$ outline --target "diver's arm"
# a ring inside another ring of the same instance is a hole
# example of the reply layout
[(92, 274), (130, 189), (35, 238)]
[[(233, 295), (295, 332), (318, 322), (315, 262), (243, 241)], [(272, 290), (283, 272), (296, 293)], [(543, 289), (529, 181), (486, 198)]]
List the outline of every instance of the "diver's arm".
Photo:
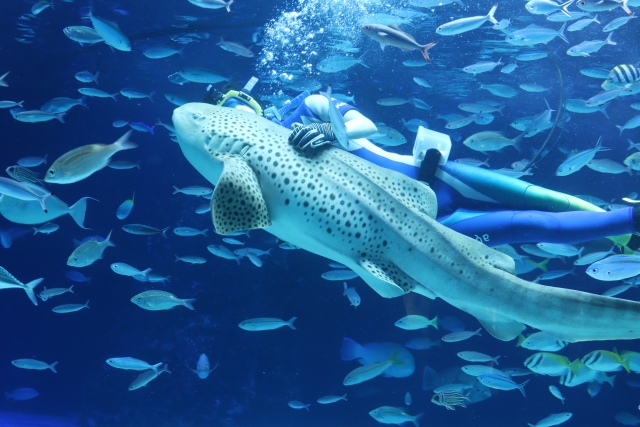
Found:
[[(377, 128), (373, 122), (356, 110), (349, 110), (344, 115), (345, 127), (347, 132), (347, 136), (351, 139), (364, 138), (377, 132)], [(304, 100), (304, 102), (314, 115), (324, 122), (330, 122), (328, 107), (328, 101), (326, 97), (322, 95), (311, 95)]]
[(373, 122), (356, 110), (350, 110), (345, 113), (344, 117), (347, 136), (351, 139), (365, 138), (366, 137), (374, 134), (377, 132), (377, 128)]

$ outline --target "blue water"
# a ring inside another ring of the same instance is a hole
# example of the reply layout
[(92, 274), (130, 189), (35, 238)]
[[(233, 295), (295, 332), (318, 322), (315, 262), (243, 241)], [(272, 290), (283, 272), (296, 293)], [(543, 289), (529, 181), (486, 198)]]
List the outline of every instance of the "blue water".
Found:
[[(414, 332), (397, 329), (392, 323), (408, 313), (458, 317), (469, 331), (479, 328), (477, 320), (439, 300), (432, 301), (415, 294), (383, 300), (360, 279), (350, 281), (362, 298), (362, 304), (354, 309), (343, 295), (341, 282), (327, 282), (319, 276), (330, 269), (326, 260), (303, 251), (283, 251), (274, 237), (261, 230), (252, 231), (246, 245), (272, 251), (260, 269), (243, 259), (240, 264), (211, 256), (205, 246), (222, 243), (220, 236), (135, 236), (120, 230), (124, 223), (141, 223), (160, 228), (183, 226), (212, 229), (210, 216), (193, 213), (206, 200), (172, 192), (172, 186), (209, 185), (186, 160), (165, 129), (157, 125), (155, 135), (135, 132), (132, 137), (139, 148), (117, 154), (116, 159), (140, 161), (141, 170), (103, 170), (78, 183), (47, 187), (68, 204), (90, 196), (84, 231), (66, 215), (54, 221), (61, 229), (49, 235), (31, 235), (31, 225), (15, 224), (0, 217), (0, 229), (26, 232), (7, 249), (0, 248), (0, 265), (24, 282), (45, 277), (39, 289), (74, 285), (74, 292), (33, 306), (22, 290), (1, 290), (0, 310), (0, 390), (32, 387), (40, 394), (33, 400), (0, 402), (0, 411), (65, 417), (79, 426), (376, 426), (368, 412), (380, 406), (402, 407), (406, 391), (414, 397), (409, 414), (425, 413), (421, 426), (523, 426), (558, 412), (573, 412), (567, 426), (615, 426), (614, 415), (623, 411), (639, 416), (637, 390), (625, 384), (639, 375), (619, 372), (614, 389), (605, 384), (595, 398), (588, 396), (585, 385), (561, 389), (566, 399), (564, 406), (547, 390), (558, 378), (530, 375), (526, 399), (517, 391), (492, 390), (492, 398), (452, 411), (430, 403), (433, 392), (422, 390), (422, 371), (426, 365), (438, 371), (468, 364), (455, 355), (465, 349), (501, 356), (500, 367), (519, 367), (532, 352), (487, 335), (414, 353), (417, 370), (408, 378), (379, 378), (351, 388), (341, 385), (345, 375), (359, 364), (340, 360), (340, 349), (344, 336), (360, 342), (405, 342), (424, 333), (435, 340), (447, 332), (431, 329)], [(568, 35), (570, 46), (558, 38), (545, 45), (514, 51), (553, 50), (565, 85), (561, 89), (553, 60), (521, 63), (511, 76), (495, 71), (474, 78), (460, 69), (476, 62), (492, 47), (514, 48), (502, 42), (504, 34), (484, 27), (455, 37), (438, 36), (433, 29), (451, 19), (487, 14), (490, 2), (417, 10), (424, 14), (401, 26), (421, 43), (439, 41), (431, 51), (432, 65), (409, 69), (401, 61), (422, 59), (418, 51), (404, 52), (388, 46), (383, 52), (357, 29), (360, 16), (411, 7), (403, 2), (378, 3), (264, 2), (241, 0), (231, 6), (232, 11), (200, 9), (186, 1), (141, 1), (131, 2), (94, 1), (94, 14), (115, 21), (132, 42), (133, 52), (113, 51), (103, 44), (82, 47), (62, 34), (64, 26), (89, 24), (81, 18), (90, 4), (58, 2), (34, 18), (21, 20), (33, 3), (4, 1), (0, 6), (0, 75), (9, 70), (9, 87), (0, 87), (0, 100), (24, 101), (26, 109), (36, 109), (54, 96), (80, 97), (76, 88), (97, 86), (76, 81), (73, 74), (80, 71), (100, 72), (98, 88), (113, 94), (126, 87), (156, 93), (153, 99), (87, 99), (88, 109), (74, 107), (65, 118), (66, 122), (24, 123), (14, 120), (8, 110), (0, 111), (0, 166), (6, 168), (22, 157), (49, 154), (49, 162), (79, 145), (112, 143), (129, 128), (114, 129), (113, 120), (143, 121), (151, 126), (158, 117), (168, 124), (174, 107), (162, 95), (170, 92), (191, 101), (201, 101), (206, 84), (173, 85), (166, 77), (188, 66), (207, 68), (230, 78), (238, 89), (253, 75), (262, 79), (251, 94), (263, 97), (299, 94), (282, 86), (291, 76), (313, 79), (355, 96), (358, 109), (373, 120), (402, 130), (409, 143), (391, 150), (409, 155), (415, 135), (402, 128), (401, 119), (422, 118), (436, 131), (449, 132), (435, 115), (459, 112), (456, 104), (491, 99), (506, 102), (504, 113), (487, 126), (473, 124), (450, 133), (455, 141), (450, 158), (487, 158), (461, 145), (464, 138), (482, 130), (502, 131), (511, 138), (518, 134), (509, 124), (514, 119), (545, 110), (544, 98), (557, 110), (562, 89), (566, 98), (588, 98), (599, 92), (601, 81), (580, 75), (581, 67), (609, 69), (621, 63), (634, 64), (640, 57), (637, 19), (614, 32), (615, 46), (606, 46), (589, 58), (567, 57), (565, 49), (582, 41), (606, 38), (598, 25)], [(608, 121), (602, 114), (572, 114), (562, 133), (557, 128), (549, 141), (556, 144), (526, 181), (571, 194), (587, 194), (616, 203), (638, 188), (638, 176), (601, 174), (587, 168), (567, 177), (555, 177), (555, 170), (565, 157), (557, 148), (581, 150), (594, 146), (599, 136), (611, 151), (598, 155), (621, 162), (629, 155), (627, 138), (640, 142), (639, 130), (627, 130), (620, 136), (617, 127), (639, 113), (628, 106), (640, 100), (637, 95), (611, 102)], [(91, 283), (72, 283), (65, 275), (74, 240), (94, 235), (106, 236), (111, 229), (115, 248), (107, 248), (103, 259), (78, 271), (93, 278)], [(124, 356), (168, 364), (170, 370), (140, 390), (127, 390), (138, 372), (113, 369), (104, 360)], [(357, 65), (338, 74), (322, 74), (315, 69), (316, 62), (336, 52), (326, 47), (338, 41), (351, 41), (370, 68)], [(185, 298), (196, 298), (195, 311), (180, 307), (167, 311), (145, 311), (129, 302), (132, 296), (148, 289), (161, 289)], [(534, 154), (547, 138), (548, 131), (524, 140), (522, 154), (509, 147), (490, 156), (491, 167), (498, 168)], [(537, 83), (550, 89), (545, 93), (521, 93), (508, 100), (478, 90), (478, 83)], [(109, 264), (120, 261), (172, 277), (167, 285), (143, 283), (112, 273)], [(287, 319), (297, 315), (296, 330), (246, 332), (236, 325), (244, 319), (265, 316)], [(172, 43), (170, 38), (197, 32), (181, 56), (151, 61), (140, 53), (145, 47)], [(533, 23), (558, 29), (561, 25), (527, 13), (521, 3), (504, 3), (495, 14), (498, 19), (510, 17), (516, 29)], [(596, 349), (640, 350), (637, 341), (571, 344), (560, 353), (572, 360)], [(580, 267), (578, 273), (550, 284), (601, 294), (610, 284), (589, 278)], [(375, 101), (386, 96), (417, 97), (434, 107), (429, 111), (409, 106), (381, 107)], [(58, 363), (57, 372), (18, 369), (9, 362), (22, 357)], [(255, 58), (238, 57), (215, 46), (221, 36), (251, 47)], [(202, 381), (191, 371), (202, 352), (220, 366)], [(68, 314), (50, 312), (55, 305), (88, 301), (91, 309)], [(116, 219), (115, 210), (135, 192), (135, 207), (126, 221)], [(204, 256), (208, 263), (194, 266), (174, 262), (174, 254)], [(323, 395), (348, 393), (348, 401), (324, 406), (315, 402)], [(513, 62), (514, 52), (494, 52), (482, 60)], [(598, 14), (603, 25), (624, 13), (620, 8)], [(309, 412), (286, 406), (292, 399), (311, 404)], [(34, 37), (22, 38), (17, 23), (33, 28)], [(284, 12), (303, 11), (294, 28)], [(423, 76), (433, 88), (420, 88), (411, 79)], [(565, 269), (571, 266), (552, 259), (549, 269)], [(285, 27), (293, 30), (288, 44), (281, 40)], [(630, 289), (622, 297), (638, 300), (638, 290)], [(174, 14), (197, 17), (193, 22), (176, 20)], [(251, 38), (256, 31), (264, 44), (253, 45)], [(46, 166), (33, 169), (43, 176)]]

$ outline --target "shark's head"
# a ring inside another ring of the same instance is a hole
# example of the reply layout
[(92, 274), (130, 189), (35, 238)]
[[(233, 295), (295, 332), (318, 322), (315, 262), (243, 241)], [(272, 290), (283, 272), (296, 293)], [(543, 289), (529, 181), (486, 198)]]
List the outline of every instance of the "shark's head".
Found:
[(265, 121), (254, 114), (236, 110), (203, 103), (188, 103), (174, 110), (172, 119), (176, 130), (177, 140), (187, 160), (209, 181), (215, 186), (222, 172), (223, 161), (228, 158), (242, 156), (257, 140), (259, 121)]

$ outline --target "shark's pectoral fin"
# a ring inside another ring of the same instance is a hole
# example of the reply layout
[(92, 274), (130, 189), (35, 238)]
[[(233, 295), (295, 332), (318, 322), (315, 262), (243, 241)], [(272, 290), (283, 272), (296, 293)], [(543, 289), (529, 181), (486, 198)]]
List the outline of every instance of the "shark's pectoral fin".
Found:
[(477, 312), (465, 310), (475, 317), (490, 334), (497, 339), (504, 341), (509, 341), (514, 339), (519, 336), (522, 331), (527, 327), (523, 324), (513, 320), (505, 316), (492, 312)]
[(271, 222), (261, 188), (253, 170), (241, 159), (236, 158), (224, 160), (224, 169), (216, 186), (211, 201), (211, 210), (214, 227), (219, 234), (227, 234), (232, 232), (263, 228), (270, 226)]
[(369, 274), (361, 274), (362, 279), (373, 288), (380, 295), (388, 298), (400, 296), (410, 292), (415, 292), (435, 300), (436, 295), (426, 287), (412, 278), (401, 269), (390, 261), (382, 260), (361, 259), (358, 264)]
[[(408, 290), (403, 289), (394, 279), (400, 277), (397, 273), (402, 271), (394, 265), (389, 263), (376, 262), (368, 259), (361, 259), (358, 264), (367, 272), (364, 274), (360, 274), (363, 280), (382, 297), (390, 298), (404, 295)], [(402, 273), (406, 277), (411, 280), (410, 278)]]

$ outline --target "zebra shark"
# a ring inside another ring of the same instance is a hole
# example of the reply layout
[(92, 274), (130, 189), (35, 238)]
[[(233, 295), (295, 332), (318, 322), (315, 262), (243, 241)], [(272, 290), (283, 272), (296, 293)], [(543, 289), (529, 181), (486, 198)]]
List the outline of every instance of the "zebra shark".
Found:
[(640, 338), (640, 303), (532, 283), (516, 277), (513, 259), (471, 238), (458, 234), (435, 221), (437, 202), (434, 194), (427, 185), (396, 172), (379, 167), (338, 148), (326, 147), (303, 153), (288, 144), (289, 130), (251, 113), (200, 103), (188, 103), (174, 110), (173, 117), (178, 143), (185, 157), (200, 174), (215, 186), (211, 204), (213, 224), (220, 234), (252, 229), (262, 229), (289, 243), (349, 267), (381, 296), (391, 298), (413, 291), (432, 299), (437, 297), (474, 316), (491, 335), (505, 341), (515, 339), (527, 325), (569, 342), (597, 340), (631, 339)]

